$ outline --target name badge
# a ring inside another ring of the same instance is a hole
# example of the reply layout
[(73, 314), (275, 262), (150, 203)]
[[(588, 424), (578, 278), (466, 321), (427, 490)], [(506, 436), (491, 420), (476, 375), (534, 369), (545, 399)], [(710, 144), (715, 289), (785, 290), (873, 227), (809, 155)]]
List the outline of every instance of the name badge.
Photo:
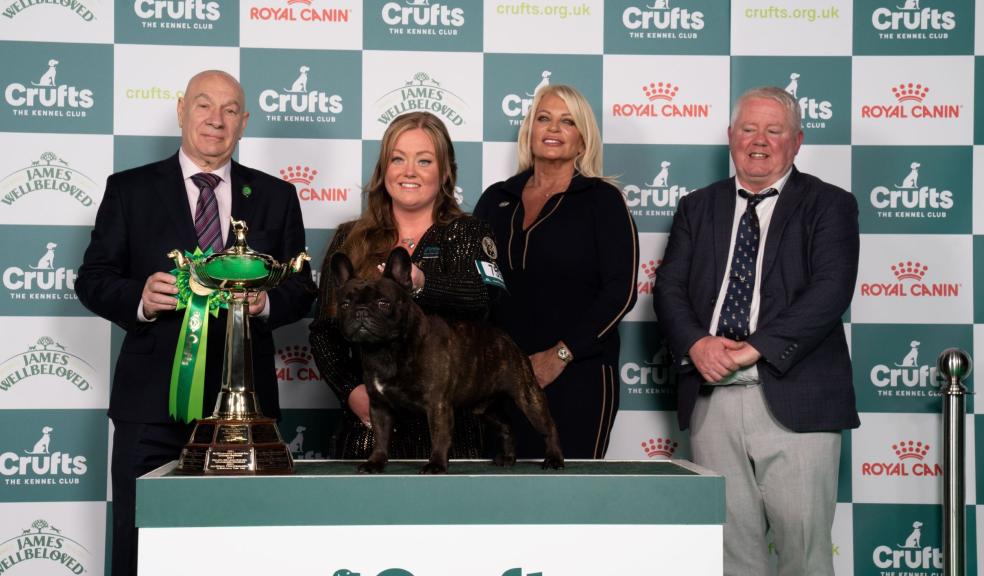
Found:
[(506, 290), (506, 286), (500, 270), (494, 262), (480, 260), (476, 260), (476, 266), (483, 283)]
[(429, 246), (424, 248), (421, 258), (426, 259), (434, 259), (440, 257), (440, 247), (436, 246)]

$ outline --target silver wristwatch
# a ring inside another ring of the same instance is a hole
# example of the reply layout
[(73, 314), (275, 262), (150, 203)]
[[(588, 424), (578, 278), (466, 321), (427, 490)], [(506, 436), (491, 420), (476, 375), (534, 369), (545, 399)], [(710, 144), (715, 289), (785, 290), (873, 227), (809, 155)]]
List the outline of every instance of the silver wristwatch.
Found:
[(569, 364), (573, 360), (573, 356), (569, 349), (564, 346), (562, 346), (557, 349), (557, 354), (558, 358), (562, 360), (565, 364)]

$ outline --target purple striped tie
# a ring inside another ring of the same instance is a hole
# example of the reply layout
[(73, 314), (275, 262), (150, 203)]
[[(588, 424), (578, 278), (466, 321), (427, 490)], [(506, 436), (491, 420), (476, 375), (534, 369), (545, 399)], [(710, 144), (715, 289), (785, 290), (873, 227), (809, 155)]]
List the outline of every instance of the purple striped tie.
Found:
[(213, 190), (223, 180), (218, 175), (211, 173), (198, 173), (190, 177), (201, 192), (197, 202), (195, 218), (195, 227), (201, 250), (207, 250), (210, 246), (215, 253), (222, 249), (221, 230), (219, 219), (218, 204)]

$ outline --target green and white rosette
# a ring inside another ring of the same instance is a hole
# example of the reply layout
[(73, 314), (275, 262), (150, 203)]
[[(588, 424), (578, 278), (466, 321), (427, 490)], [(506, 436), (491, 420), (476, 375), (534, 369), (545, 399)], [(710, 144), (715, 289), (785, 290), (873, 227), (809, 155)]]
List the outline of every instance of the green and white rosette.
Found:
[(185, 309), (172, 368), (169, 396), (169, 415), (176, 420), (188, 423), (202, 417), (209, 316), (216, 317), (220, 308), (228, 308), (229, 292), (209, 289), (196, 282), (190, 272), (191, 268), (212, 254), (211, 247), (204, 252), (197, 248), (194, 253), (185, 252), (189, 265), (183, 269), (177, 268), (170, 272), (177, 278), (178, 298), (177, 310)]

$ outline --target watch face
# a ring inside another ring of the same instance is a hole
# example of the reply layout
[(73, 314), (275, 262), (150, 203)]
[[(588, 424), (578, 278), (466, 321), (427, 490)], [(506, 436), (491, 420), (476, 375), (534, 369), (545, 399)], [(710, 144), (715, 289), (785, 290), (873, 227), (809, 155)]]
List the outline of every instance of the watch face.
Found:
[(557, 354), (560, 359), (566, 362), (571, 361), (571, 355), (570, 351), (566, 348), (563, 347), (558, 349)]

